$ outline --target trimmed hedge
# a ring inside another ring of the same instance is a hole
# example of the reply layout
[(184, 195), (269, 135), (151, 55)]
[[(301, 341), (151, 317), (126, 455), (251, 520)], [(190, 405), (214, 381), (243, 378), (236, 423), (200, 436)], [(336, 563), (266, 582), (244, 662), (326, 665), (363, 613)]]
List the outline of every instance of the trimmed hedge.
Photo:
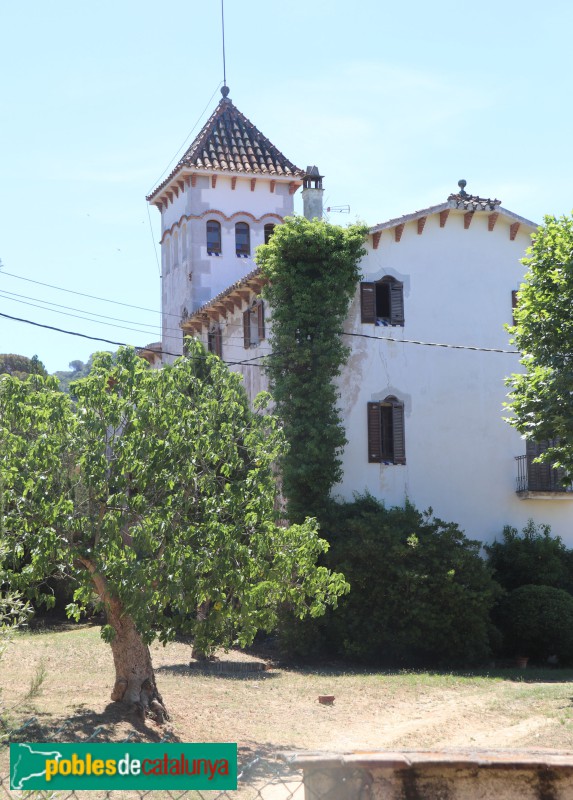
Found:
[(283, 644), (291, 654), (347, 656), (377, 664), (412, 666), (424, 664), (465, 664), (484, 661), (490, 653), (490, 611), (501, 591), (480, 554), (480, 542), (468, 540), (456, 524), (444, 522), (407, 504), (405, 508), (387, 508), (370, 495), (357, 497), (353, 503), (332, 503), (321, 524), (321, 535), (330, 542), (330, 550), (323, 559), (327, 567), (343, 572), (351, 587), (350, 593), (339, 601), (339, 606), (324, 618), (309, 623), (283, 626), (281, 634)]
[(527, 656), (533, 660), (544, 661), (551, 656), (557, 656), (560, 662), (573, 662), (573, 597), (566, 591), (547, 586), (535, 585), (525, 585), (514, 590), (500, 603), (498, 617), (508, 655)]

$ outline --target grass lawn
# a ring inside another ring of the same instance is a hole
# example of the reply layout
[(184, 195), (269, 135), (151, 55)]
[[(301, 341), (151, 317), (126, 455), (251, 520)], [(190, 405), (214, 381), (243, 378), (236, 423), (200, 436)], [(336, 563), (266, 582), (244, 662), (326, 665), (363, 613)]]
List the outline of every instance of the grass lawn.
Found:
[[(237, 741), (244, 761), (257, 754), (285, 750), (361, 751), (383, 748), (415, 749), (442, 748), (550, 748), (573, 751), (573, 670), (507, 670), (469, 675), (420, 672), (380, 672), (333, 669), (272, 669), (266, 672), (233, 676), (199, 673), (189, 668), (191, 650), (188, 644), (152, 645), (152, 654), (157, 674), (158, 685), (172, 717), (166, 731), (150, 723), (144, 726), (109, 699), (114, 676), (110, 648), (99, 639), (99, 627), (80, 625), (42, 632), (16, 634), (0, 664), (0, 702), (12, 728), (33, 717), (37, 720), (26, 729), (25, 740), (52, 738), (62, 741), (83, 741), (101, 726), (98, 740), (158, 741), (166, 734), (175, 741)], [(45, 669), (45, 678), (37, 695), (26, 698), (37, 670)], [(317, 700), (319, 694), (332, 694), (336, 698), (333, 706), (321, 706)]]

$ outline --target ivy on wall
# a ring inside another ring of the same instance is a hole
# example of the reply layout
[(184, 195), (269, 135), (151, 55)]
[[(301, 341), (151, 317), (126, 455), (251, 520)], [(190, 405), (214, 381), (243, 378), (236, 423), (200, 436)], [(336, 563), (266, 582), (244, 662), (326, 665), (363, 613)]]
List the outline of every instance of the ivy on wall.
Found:
[(277, 226), (269, 243), (257, 249), (257, 263), (269, 281), (263, 293), (271, 308), (272, 330), (270, 341), (272, 352), (266, 363), (270, 387), (289, 447), (280, 462), (283, 491), (287, 504), (287, 514), (291, 522), (303, 521), (306, 516), (321, 516), (332, 488), (342, 478), (341, 455), (346, 441), (338, 404), (338, 391), (335, 381), (348, 357), (349, 349), (341, 340), (343, 324), (360, 275), (359, 262), (363, 255), (367, 228), (361, 224), (344, 228), (316, 219), (309, 221), (303, 217), (289, 217), (281, 226)]

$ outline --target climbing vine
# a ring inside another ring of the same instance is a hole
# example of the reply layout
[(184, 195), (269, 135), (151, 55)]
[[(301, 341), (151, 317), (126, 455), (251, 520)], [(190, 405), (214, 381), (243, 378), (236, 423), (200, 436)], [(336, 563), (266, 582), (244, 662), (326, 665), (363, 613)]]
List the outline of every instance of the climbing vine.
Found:
[(332, 487), (342, 478), (341, 455), (346, 441), (338, 404), (339, 393), (335, 381), (348, 357), (349, 349), (341, 339), (343, 324), (360, 275), (358, 264), (365, 251), (363, 247), (367, 229), (360, 225), (342, 228), (317, 219), (309, 221), (303, 217), (290, 217), (276, 229), (269, 243), (257, 250), (257, 262), (269, 282), (263, 292), (270, 306), (272, 322), (270, 341), (272, 352), (266, 363), (270, 387), (289, 447), (280, 462), (283, 490), (287, 503), (287, 513), (291, 522), (303, 521), (306, 516), (321, 516)]

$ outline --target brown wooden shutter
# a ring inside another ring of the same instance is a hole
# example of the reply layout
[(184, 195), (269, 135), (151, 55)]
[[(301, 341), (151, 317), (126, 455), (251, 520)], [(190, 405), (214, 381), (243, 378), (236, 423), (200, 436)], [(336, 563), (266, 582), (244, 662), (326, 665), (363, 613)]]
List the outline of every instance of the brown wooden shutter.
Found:
[(404, 307), (403, 284), (399, 282), (394, 281), (390, 283), (390, 325), (404, 326)]
[(381, 423), (380, 404), (378, 403), (368, 402), (367, 407), (368, 450), (368, 459), (369, 463), (382, 463)]
[(361, 308), (361, 323), (375, 323), (376, 319), (376, 292), (374, 283), (364, 282), (360, 284)]
[(394, 464), (406, 464), (405, 443), (404, 407), (403, 403), (393, 402), (392, 406), (393, 446)]
[(251, 313), (250, 308), (243, 312), (243, 324), (244, 342), (244, 346), (246, 349), (250, 348), (251, 343), (250, 328), (250, 315)]
[(535, 442), (530, 440), (526, 440), (526, 455), (528, 474), (528, 485), (527, 487), (529, 491), (550, 491), (552, 483), (552, 470), (549, 463), (534, 463), (534, 459), (540, 455), (546, 450), (547, 442)]
[(214, 334), (215, 342), (215, 354), (221, 358), (222, 358), (222, 331), (220, 327), (215, 330), (215, 336)]
[(264, 308), (264, 304), (262, 300), (260, 300), (257, 306), (257, 313), (258, 335), (259, 341), (265, 340), (265, 327)]

